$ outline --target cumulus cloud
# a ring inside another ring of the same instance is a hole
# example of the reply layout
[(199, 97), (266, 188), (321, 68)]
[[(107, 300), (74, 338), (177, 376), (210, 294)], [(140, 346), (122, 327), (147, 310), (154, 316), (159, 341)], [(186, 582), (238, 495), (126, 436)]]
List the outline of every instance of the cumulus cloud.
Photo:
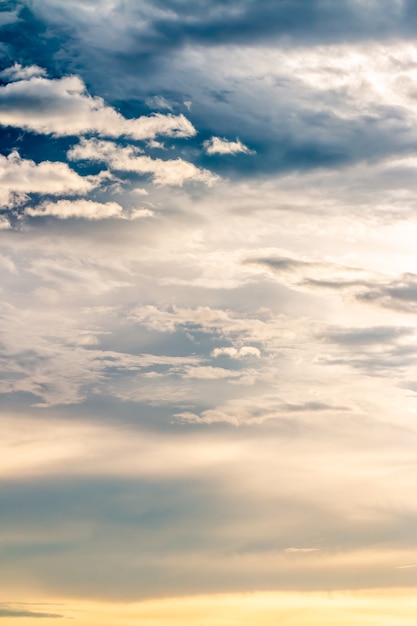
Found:
[(113, 142), (94, 139), (82, 139), (79, 144), (73, 147), (68, 153), (68, 158), (74, 160), (86, 160), (106, 163), (111, 169), (128, 172), (134, 172), (140, 174), (150, 174), (153, 182), (158, 185), (182, 186), (185, 182), (192, 181), (200, 182), (210, 185), (218, 178), (207, 170), (198, 168), (193, 164), (180, 158), (173, 160), (154, 159), (140, 154), (141, 150), (133, 146), (122, 147)]
[(14, 63), (14, 65), (0, 72), (0, 77), (10, 82), (21, 80), (27, 80), (33, 77), (41, 77), (46, 76), (46, 71), (42, 68), (37, 65), (33, 65), (24, 67), (18, 63)]
[(213, 136), (211, 139), (204, 142), (203, 145), (207, 154), (211, 155), (216, 154), (221, 154), (221, 155), (242, 153), (249, 154), (255, 153), (252, 151), (238, 139), (235, 141), (229, 141), (223, 138)]
[(74, 201), (66, 200), (60, 200), (57, 202), (45, 202), (34, 208), (27, 208), (24, 213), (32, 217), (39, 216), (53, 216), (60, 219), (79, 218), (83, 218), (89, 220), (96, 220), (110, 218), (120, 217), (123, 209), (118, 203), (113, 202), (101, 203), (83, 199), (79, 199)]
[(109, 174), (105, 172), (95, 176), (80, 176), (65, 163), (46, 161), (36, 163), (32, 160), (22, 159), (17, 151), (13, 151), (8, 157), (0, 155), (0, 203), (5, 205), (11, 202), (13, 206), (26, 200), (25, 194), (30, 193), (78, 195), (83, 195), (99, 186), (104, 180), (109, 178)]
[(261, 354), (259, 349), (253, 346), (243, 346), (240, 348), (231, 346), (227, 347), (216, 348), (212, 352), (212, 356), (215, 357), (226, 356), (233, 359), (239, 359), (245, 357), (255, 357), (260, 358)]
[(200, 327), (206, 331), (209, 329), (213, 332), (220, 330), (224, 332), (226, 328), (230, 328), (232, 332), (238, 328), (241, 324), (241, 320), (238, 320), (233, 312), (207, 307), (198, 307), (193, 309), (189, 308), (173, 307), (169, 309), (159, 307), (152, 305), (146, 305), (137, 307), (130, 312), (130, 319), (134, 322), (143, 325), (147, 328), (160, 332), (173, 332), (180, 327), (186, 327), (189, 325)]
[[(62, 136), (96, 133), (103, 136), (113, 137), (126, 136), (137, 140), (152, 139), (159, 135), (175, 137), (193, 137), (196, 131), (190, 121), (183, 115), (162, 114), (158, 113), (128, 120), (111, 107), (106, 105), (102, 98), (89, 95), (83, 82), (78, 76), (68, 76), (58, 79), (49, 79), (37, 76), (33, 76), (28, 79), (13, 82), (0, 87), (0, 125), (10, 126), (40, 133)], [(24, 71), (13, 67), (5, 71), (14, 72)]]

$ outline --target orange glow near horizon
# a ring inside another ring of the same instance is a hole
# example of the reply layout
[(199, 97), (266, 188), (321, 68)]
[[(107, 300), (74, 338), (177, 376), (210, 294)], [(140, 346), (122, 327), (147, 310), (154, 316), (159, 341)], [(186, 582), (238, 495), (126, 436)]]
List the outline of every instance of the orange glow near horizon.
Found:
[(411, 590), (373, 590), (356, 592), (308, 593), (280, 593), (274, 592), (242, 594), (229, 594), (148, 600), (126, 604), (82, 601), (68, 601), (46, 605), (33, 604), (31, 610), (44, 613), (60, 613), (63, 618), (45, 617), (19, 617), (19, 626), (28, 626), (35, 621), (38, 626), (51, 626), (62, 622), (62, 618), (71, 619), (75, 626), (191, 626), (248, 626), (254, 624), (258, 626), (275, 626), (281, 624), (292, 626), (369, 626), (414, 626), (417, 607), (417, 597)]

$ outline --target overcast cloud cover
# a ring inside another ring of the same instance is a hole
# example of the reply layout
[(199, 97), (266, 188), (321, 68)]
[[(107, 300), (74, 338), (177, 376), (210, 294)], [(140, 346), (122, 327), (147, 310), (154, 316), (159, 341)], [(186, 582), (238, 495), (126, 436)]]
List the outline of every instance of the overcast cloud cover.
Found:
[(318, 624), (400, 626), (414, 623), (417, 576), (416, 439), (417, 393), (417, 223), (416, 219), (417, 125), (417, 6), (414, 0), (212, 0), (208, 2), (169, 0), (3, 0), (0, 4), (0, 268), (1, 272), (0, 411), (0, 615), (27, 624), (59, 623), (70, 616), (76, 625), (141, 623), (145, 625), (210, 624)]

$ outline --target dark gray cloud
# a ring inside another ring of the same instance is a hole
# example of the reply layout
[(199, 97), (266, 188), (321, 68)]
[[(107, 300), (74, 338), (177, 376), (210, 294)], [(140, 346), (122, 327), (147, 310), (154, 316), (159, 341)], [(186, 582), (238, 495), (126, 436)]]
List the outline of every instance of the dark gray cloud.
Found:
[(290, 37), (293, 43), (336, 40), (348, 40), (364, 38), (405, 35), (412, 36), (412, 27), (409, 21), (416, 14), (414, 4), (409, 0), (402, 4), (389, 2), (385, 0), (377, 5), (361, 2), (354, 3), (349, 0), (343, 0), (336, 5), (322, 0), (247, 0), (243, 2), (231, 1), (227, 3), (216, 1), (207, 8), (207, 4), (203, 2), (195, 3), (193, 7), (177, 0), (166, 3), (155, 3), (161, 8), (169, 7), (171, 14), (168, 19), (155, 19), (152, 24), (155, 32), (163, 40), (179, 42), (189, 39), (207, 42), (254, 42), (270, 37), (276, 42), (276, 37)]
[[(350, 91), (340, 87), (317, 93), (298, 80), (297, 75), (276, 77), (277, 84), (271, 93), (255, 78), (246, 92), (243, 87), (244, 82), (233, 77), (233, 62), (226, 48), (222, 53), (224, 66), (232, 69), (228, 81), (207, 73), (205, 67), (183, 68), (184, 61), (192, 57), (193, 46), (200, 51), (207, 47), (246, 45), (278, 45), (291, 50), (300, 45), (326, 44), (411, 36), (414, 10), (410, 2), (374, 4), (344, 0), (336, 5), (322, 0), (272, 1), (266, 0), (261, 2), (195, 3), (129, 3), (108, 7), (94, 14), (71, 2), (64, 5), (53, 2), (28, 3), (21, 11), (19, 26), (9, 26), (10, 34), (6, 34), (9, 57), (23, 64), (35, 63), (47, 69), (51, 77), (72, 73), (81, 75), (94, 95), (101, 95), (130, 118), (149, 112), (148, 104), (161, 96), (179, 113), (186, 113), (199, 131), (198, 136), (182, 148), (184, 156), (199, 165), (229, 176), (263, 176), (270, 173), (317, 168), (336, 168), (367, 159), (381, 159), (393, 154), (411, 154), (414, 150), (416, 135), (413, 122), (405, 109), (374, 103), (372, 111), (363, 111), (359, 101), (353, 116), (335, 110), (335, 103), (351, 102)], [(213, 135), (224, 136), (233, 141), (238, 137), (257, 154), (206, 156), (201, 145)], [(105, 80), (99, 67), (110, 67)], [(184, 103), (192, 100), (192, 110), (188, 112)], [(18, 45), (14, 49), (13, 36), (17, 36)]]
[[(412, 0), (399, 3), (386, 0), (377, 4), (342, 0), (335, 5), (324, 0), (251, 0), (223, 2), (216, 0), (208, 5), (204, 2), (183, 2), (175, 0), (166, 2), (126, 2), (113, 5), (110, 10), (105, 7), (107, 16), (126, 21), (127, 28), (125, 45), (129, 45), (128, 53), (148, 60), (154, 55), (162, 56), (188, 43), (210, 45), (241, 43), (254, 44), (271, 40), (275, 45), (281, 37), (284, 43), (298, 45), (334, 41), (347, 41), (380, 38), (413, 37), (413, 20), (416, 14)], [(64, 5), (46, 1), (38, 3), (28, 2), (28, 6), (36, 13), (44, 18), (48, 15), (53, 22), (63, 24), (65, 18), (72, 16), (75, 24), (81, 29), (88, 29), (81, 6), (70, 2)]]

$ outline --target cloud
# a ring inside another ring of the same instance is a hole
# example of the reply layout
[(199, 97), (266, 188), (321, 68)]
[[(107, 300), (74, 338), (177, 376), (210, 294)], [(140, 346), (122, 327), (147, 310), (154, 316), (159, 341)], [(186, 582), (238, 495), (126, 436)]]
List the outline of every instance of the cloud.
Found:
[(303, 547), (305, 548), (299, 547), (290, 547), (285, 549), (284, 548), (284, 552), (288, 554), (308, 554), (316, 552), (320, 551), (319, 550), (318, 548), (309, 548)]
[[(174, 2), (169, 11), (160, 6), (123, 4), (123, 9), (112, 3), (93, 13), (91, 2), (86, 10), (73, 3), (61, 7), (43, 1), (32, 10), (66, 39), (66, 46), (59, 52), (66, 59), (59, 64), (72, 67), (71, 50), (77, 50), (78, 63), (92, 93), (105, 93), (117, 110), (127, 105), (128, 117), (142, 110), (142, 103), (155, 96), (183, 105), (185, 95), (193, 101), (192, 124), (205, 132), (205, 137), (240, 137), (243, 144), (255, 149), (258, 157), (249, 159), (244, 153), (237, 153), (234, 158), (216, 158), (200, 155), (202, 165), (209, 161), (218, 173), (240, 177), (261, 177), (266, 173), (340, 167), (393, 154), (411, 154), (416, 141), (413, 89), (414, 46), (390, 37), (390, 27), (399, 27), (401, 10), (395, 9), (388, 18), (392, 3), (387, 4), (383, 15), (387, 20), (387, 37), (370, 38), (366, 30), (354, 34), (352, 43), (343, 31), (331, 38), (325, 28), (318, 47), (308, 40), (308, 56), (300, 42), (301, 33), (297, 32), (293, 46), (282, 21), (283, 35), (282, 45), (277, 45), (277, 39), (265, 37), (260, 43), (247, 24), (239, 42), (230, 33), (200, 42), (186, 35), (184, 40), (156, 35), (163, 23), (170, 24), (169, 28), (191, 28), (188, 3), (186, 12)], [(233, 22), (238, 16), (268, 14), (272, 7), (267, 2), (261, 4), (220, 6), (208, 13), (196, 8), (196, 17), (204, 31), (208, 17), (220, 16)], [(350, 19), (365, 12), (357, 23), (362, 28), (375, 25), (369, 15), (374, 11), (350, 0), (343, 5)], [(318, 2), (308, 7), (317, 17), (316, 28), (321, 25), (321, 15), (328, 15), (328, 7)], [(278, 12), (288, 17), (290, 7), (284, 2)], [(174, 54), (161, 54), (166, 45)], [(340, 15), (330, 11), (333, 20), (338, 21)], [(99, 67), (109, 67), (105, 78)], [(312, 36), (313, 28), (310, 23), (307, 34)], [(299, 16), (296, 10), (293, 19), (295, 25)], [(138, 67), (143, 79), (137, 81)], [(34, 58), (42, 66), (43, 58)]]
[(101, 203), (83, 199), (73, 201), (67, 200), (60, 200), (57, 202), (45, 202), (34, 208), (26, 208), (25, 214), (32, 217), (39, 216), (53, 216), (60, 219), (79, 218), (90, 220), (97, 220), (109, 218), (121, 217), (123, 209), (118, 203), (112, 202)]
[(200, 182), (210, 185), (214, 183), (217, 177), (207, 170), (198, 168), (193, 164), (180, 158), (173, 160), (152, 159), (148, 156), (142, 156), (139, 149), (133, 146), (122, 147), (113, 142), (91, 139), (82, 139), (79, 144), (73, 147), (68, 153), (68, 158), (72, 160), (84, 160), (100, 162), (104, 162), (112, 169), (117, 171), (134, 172), (140, 174), (150, 174), (155, 185), (164, 185), (181, 186), (186, 182)]
[(415, 331), (412, 327), (398, 326), (374, 326), (372, 327), (344, 328), (327, 329), (326, 337), (337, 344), (351, 346), (359, 346), (386, 345), (393, 342), (404, 339), (406, 340), (413, 336)]
[(0, 26), (4, 26), (18, 22), (19, 22), (19, 18), (18, 11), (17, 9), (13, 11), (1, 11), (0, 14)]
[(6, 216), (0, 215), (0, 230), (8, 230), (12, 228), (12, 226), (9, 220)]
[(243, 346), (239, 348), (236, 348), (232, 346), (216, 348), (212, 351), (212, 356), (216, 358), (222, 356), (226, 356), (232, 359), (238, 359), (246, 357), (254, 357), (259, 358), (261, 357), (261, 353), (259, 349), (253, 346)]
[(215, 154), (221, 154), (221, 155), (242, 153), (249, 154), (253, 154), (253, 152), (239, 140), (239, 139), (233, 142), (219, 137), (213, 137), (203, 143), (206, 153), (210, 155)]
[(102, 182), (111, 177), (105, 172), (95, 176), (81, 176), (71, 169), (66, 163), (60, 162), (43, 161), (38, 163), (28, 159), (21, 158), (17, 151), (12, 151), (8, 157), (0, 155), (0, 203), (4, 205), (11, 203), (12, 207), (25, 202), (27, 199), (25, 194), (34, 193), (57, 195), (84, 195), (99, 186)]
[(2, 269), (7, 271), (14, 275), (18, 274), (16, 266), (12, 259), (10, 257), (0, 254), (0, 266)]
[[(253, 431), (245, 438), (243, 430), (210, 428), (187, 430), (185, 426), (163, 433), (138, 426), (137, 417), (127, 426), (105, 420), (101, 412), (98, 420), (66, 418), (59, 414), (39, 415), (36, 419), (12, 415), (2, 421), (4, 453), (0, 460), (4, 475), (0, 489), (5, 508), (0, 521), (1, 534), (9, 541), (3, 556), (8, 570), (1, 573), (1, 585), (18, 581), (23, 588), (35, 578), (52, 596), (124, 600), (164, 596), (222, 589), (249, 590), (257, 586), (271, 588), (277, 580), (288, 589), (352, 589), (376, 580), (386, 587), (396, 581), (395, 565), (416, 562), (414, 542), (415, 512), (409, 502), (410, 468), (398, 463), (397, 453), (404, 463), (413, 460), (415, 442), (403, 434), (395, 443), (377, 428), (373, 437), (365, 422), (347, 438), (346, 424), (338, 419), (333, 429), (317, 437), (295, 437), (289, 432)], [(380, 472), (385, 478), (370, 504), (369, 492)], [(285, 552), (286, 548), (319, 547), (318, 553)], [(386, 509), (386, 499), (391, 495), (394, 510)], [(20, 515), (25, 506), (31, 510), (31, 516)], [(343, 486), (343, 498), (335, 496)], [(363, 579), (357, 577), (364, 567)]]
[(159, 109), (163, 109), (172, 110), (173, 108), (172, 106), (164, 97), (160, 96), (151, 96), (153, 97), (149, 97), (146, 101), (146, 103), (150, 108)]
[(10, 82), (21, 80), (27, 80), (33, 77), (42, 77), (46, 76), (46, 70), (36, 65), (33, 65), (24, 67), (19, 63), (14, 63), (14, 65), (0, 72), (0, 77), (5, 79)]
[(187, 411), (177, 413), (176, 418), (188, 423), (203, 424), (226, 423), (236, 426), (258, 426), (270, 420), (280, 420), (284, 423), (295, 422), (294, 417), (295, 413), (300, 417), (317, 413), (340, 413), (349, 412), (349, 408), (345, 406), (339, 406), (318, 402), (305, 402), (298, 405), (280, 401), (277, 397), (266, 396), (235, 398), (214, 408), (205, 410), (198, 414)]
[[(267, 40), (295, 45), (310, 45), (318, 42), (368, 40), (377, 36), (382, 39), (412, 36), (411, 22), (414, 10), (412, 0), (401, 2), (390, 2), (384, 0), (381, 5), (341, 0), (336, 7), (321, 0), (295, 0), (291, 3), (286, 0), (249, 0), (243, 4), (237, 0), (233, 0), (226, 5), (220, 0), (213, 0), (208, 7), (199, 4), (181, 3), (176, 0), (164, 2), (124, 2), (122, 11), (120, 1), (103, 4), (95, 0), (86, 7), (73, 0), (61, 8), (54, 0), (42, 0), (34, 8), (37, 14), (57, 25), (72, 22), (85, 46), (89, 43), (91, 48), (103, 47), (103, 42), (109, 42), (110, 50), (114, 53), (127, 46), (132, 56), (148, 59), (164, 54), (168, 55), (190, 43), (208, 47), (220, 44), (256, 44)], [(104, 5), (100, 15), (94, 15), (90, 8)], [(126, 41), (119, 42), (119, 37), (123, 33)], [(105, 35), (100, 36), (100, 26)], [(111, 31), (110, 24), (114, 27), (115, 32)]]
[(404, 326), (379, 326), (367, 327), (359, 326), (355, 328), (343, 328), (332, 327), (328, 328), (319, 336), (326, 347), (317, 357), (317, 361), (329, 367), (340, 367), (347, 366), (353, 368), (370, 377), (380, 377), (386, 380), (390, 379), (392, 384), (402, 388), (414, 391), (414, 385), (411, 379), (416, 375), (417, 353), (417, 339), (415, 331), (412, 327)]
[(190, 121), (183, 115), (162, 114), (158, 113), (128, 120), (111, 107), (107, 106), (102, 98), (89, 96), (81, 78), (77, 76), (69, 76), (58, 79), (50, 79), (34, 76), (28, 79), (0, 86), (0, 124), (32, 131), (37, 133), (50, 134), (57, 136), (79, 135), (89, 133), (97, 133), (102, 136), (113, 137), (127, 136), (137, 140), (152, 139), (159, 135), (174, 137), (192, 137), (197, 133)]
[[(414, 81), (415, 53), (409, 43), (382, 43), (319, 46), (307, 49), (287, 46), (265, 45), (260, 47), (236, 46), (196, 47), (191, 55), (188, 48), (180, 53), (180, 58), (172, 61), (173, 73), (181, 75), (194, 102), (193, 120), (198, 128), (205, 128), (208, 134), (220, 137), (239, 136), (244, 144), (256, 151), (256, 157), (248, 159), (246, 155), (237, 153), (234, 158), (217, 159), (207, 156), (205, 162), (214, 161), (217, 171), (240, 177), (263, 177), (274, 172), (339, 170), (354, 163), (381, 160), (390, 156), (411, 155), (417, 139), (413, 89)], [(202, 73), (206, 77), (204, 90), (198, 79)], [(164, 73), (160, 80), (170, 81), (169, 73)], [(159, 77), (155, 77), (155, 88), (159, 88)], [(170, 83), (166, 89), (175, 89)], [(377, 63), (383, 57), (384, 63)]]
[(53, 613), (49, 613), (31, 610), (24, 608), (25, 604), (19, 603), (19, 606), (15, 605), (10, 605), (1, 603), (0, 606), (0, 617), (11, 618), (19, 618), (23, 617), (34, 618), (64, 618), (64, 615)]
[(393, 277), (378, 271), (373, 271), (366, 268), (344, 265), (330, 262), (324, 263), (277, 256), (272, 256), (245, 261), (249, 263), (258, 263), (267, 267), (284, 282), (297, 288), (311, 290), (334, 291), (349, 296), (358, 302), (366, 304), (371, 304), (405, 313), (415, 313), (417, 309), (417, 274), (409, 272)]
[(237, 378), (241, 376), (241, 372), (227, 369), (219, 367), (205, 366), (198, 367), (187, 367), (185, 374), (185, 378), (197, 379), (206, 380), (214, 380), (228, 378)]
[[(19, 0), (20, 22), (6, 27), (1, 83), (0, 114), (18, 125), (2, 129), (3, 155), (18, 147), (21, 156), (2, 157), (0, 186), (10, 212), (2, 212), (0, 385), (1, 555), (0, 587), (14, 599), (43, 591), (51, 598), (86, 598), (117, 600), (274, 588), (321, 589), (410, 585), (416, 569), (395, 567), (416, 563), (414, 492), (417, 338), (409, 312), (415, 312), (417, 280), (415, 202), (416, 158), (415, 73), (417, 56), (412, 44), (399, 39), (408, 2), (349, 0), (264, 0), (196, 2), (189, 0)], [(5, 608), (49, 614), (54, 607), (9, 605)], [(215, 186), (186, 185), (187, 181), (214, 182), (212, 170), (223, 176)], [(169, 139), (187, 135), (187, 143)]]
[(368, 288), (357, 296), (358, 300), (367, 303), (372, 303), (401, 312), (415, 314), (417, 311), (417, 274), (407, 273), (403, 275), (380, 284), (369, 285)]

